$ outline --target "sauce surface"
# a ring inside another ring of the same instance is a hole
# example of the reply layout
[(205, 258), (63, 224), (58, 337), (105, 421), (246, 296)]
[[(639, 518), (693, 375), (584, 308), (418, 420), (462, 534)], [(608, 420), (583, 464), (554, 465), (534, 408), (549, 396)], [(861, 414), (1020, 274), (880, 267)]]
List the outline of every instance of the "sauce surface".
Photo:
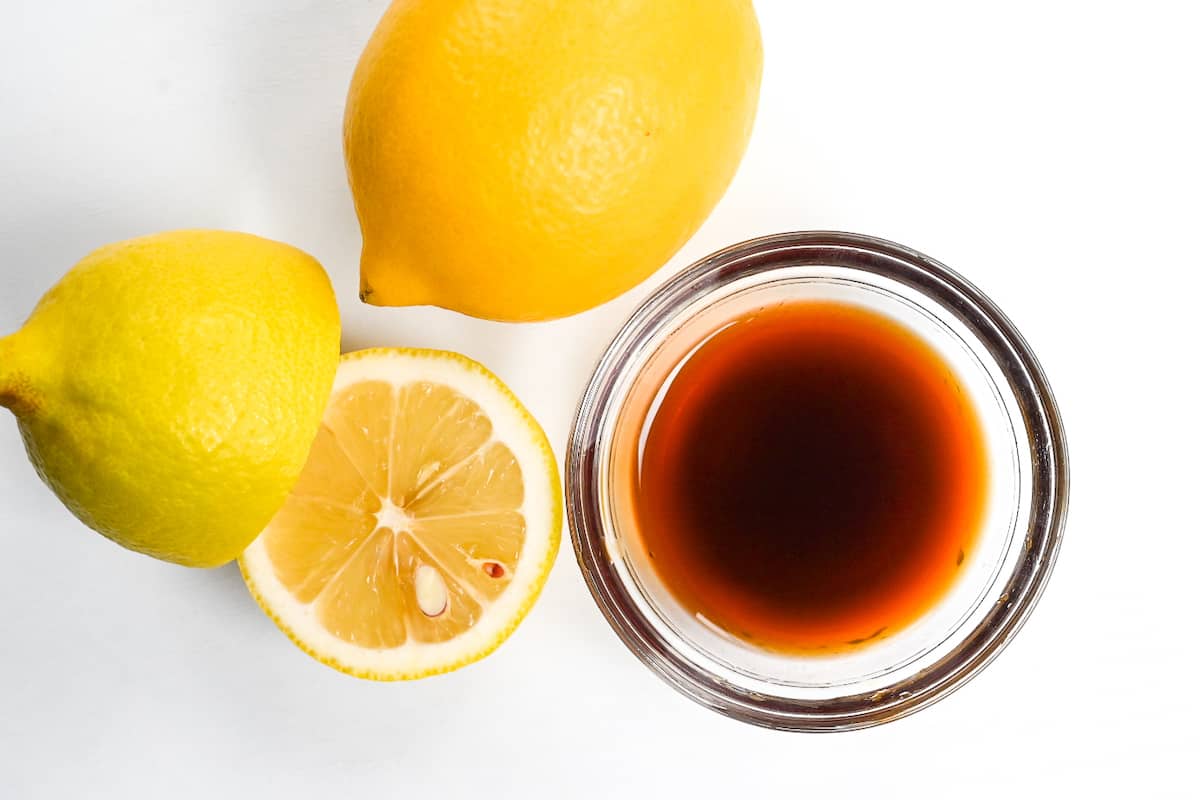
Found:
[(900, 324), (869, 310), (830, 301), (784, 304), (741, 319), (717, 333), (692, 354), (660, 396), (661, 404), (643, 425), (644, 445), (635, 465), (636, 528), (662, 582), (685, 607), (733, 635), (770, 650), (794, 653), (832, 653), (860, 647), (900, 630), (929, 610), (949, 589), (969, 555), (982, 522), (988, 482), (985, 443), (978, 415), (950, 366), (932, 347)]

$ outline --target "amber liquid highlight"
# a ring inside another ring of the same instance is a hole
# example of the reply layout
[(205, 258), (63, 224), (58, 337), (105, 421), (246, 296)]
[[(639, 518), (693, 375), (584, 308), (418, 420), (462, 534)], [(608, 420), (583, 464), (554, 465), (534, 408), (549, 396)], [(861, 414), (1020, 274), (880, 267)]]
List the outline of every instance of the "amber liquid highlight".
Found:
[(799, 654), (840, 652), (861, 647), (897, 632), (924, 614), (947, 592), (968, 558), (982, 522), (987, 490), (986, 448), (978, 415), (949, 365), (916, 334), (875, 312), (834, 302), (807, 302), (776, 307), (736, 321), (703, 344), (676, 373), (651, 419), (635, 474), (636, 520), (642, 546), (662, 581), (681, 604), (727, 632), (766, 649)]

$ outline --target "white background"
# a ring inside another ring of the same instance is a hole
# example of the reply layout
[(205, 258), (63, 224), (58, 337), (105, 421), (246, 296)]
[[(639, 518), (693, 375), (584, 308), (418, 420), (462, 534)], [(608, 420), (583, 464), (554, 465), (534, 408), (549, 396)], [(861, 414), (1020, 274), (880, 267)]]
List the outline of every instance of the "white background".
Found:
[(1196, 796), (1197, 477), (1196, 313), (1198, 156), (1196, 27), (1190, 2), (882, 2), (758, 0), (768, 59), (757, 131), (742, 170), (717, 212), (678, 257), (646, 285), (599, 310), (552, 324), (503, 327), (435, 310), (373, 310), (356, 301), (358, 233), (343, 173), (339, 120), (352, 67), (386, 0), (5, 0), (0, 17), (0, 333), (15, 330), (43, 292), (82, 255), (106, 242), (164, 229), (207, 226), (242, 229), (291, 242), (315, 254), (331, 270), (345, 317), (345, 348), (397, 344), (457, 349), (493, 367), (541, 419), (561, 457), (575, 401), (602, 346), (649, 288), (705, 253), (751, 236), (793, 229), (851, 229), (913, 245), (967, 275), (1006, 309), (1039, 353), (1065, 413), (1073, 463), (1072, 515), (1057, 572), (1032, 620), (1001, 658), (962, 691), (915, 717), (868, 732), (830, 736), (781, 735), (731, 722), (678, 696), (626, 652), (593, 605), (566, 546), (541, 602), (518, 633), (491, 659), (447, 677), (397, 686), (361, 682), (320, 666), (289, 644), (252, 602), (233, 567), (194, 572), (124, 552), (79, 525), (36, 478), (7, 414), (0, 427), (0, 798), (431, 797), (607, 798), (800, 796)]

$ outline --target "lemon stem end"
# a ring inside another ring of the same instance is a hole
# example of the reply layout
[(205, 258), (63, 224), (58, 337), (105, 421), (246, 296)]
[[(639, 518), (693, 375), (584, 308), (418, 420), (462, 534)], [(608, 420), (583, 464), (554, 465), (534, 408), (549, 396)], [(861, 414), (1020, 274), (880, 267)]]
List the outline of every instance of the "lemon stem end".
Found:
[(29, 378), (20, 368), (16, 338), (15, 334), (0, 339), (0, 406), (7, 408), (19, 417), (31, 414), (37, 409), (38, 403)]
[(403, 307), (435, 305), (435, 298), (429, 287), (412, 272), (394, 263), (382, 260), (369, 251), (364, 251), (361, 262), (359, 300), (365, 304), (381, 307)]

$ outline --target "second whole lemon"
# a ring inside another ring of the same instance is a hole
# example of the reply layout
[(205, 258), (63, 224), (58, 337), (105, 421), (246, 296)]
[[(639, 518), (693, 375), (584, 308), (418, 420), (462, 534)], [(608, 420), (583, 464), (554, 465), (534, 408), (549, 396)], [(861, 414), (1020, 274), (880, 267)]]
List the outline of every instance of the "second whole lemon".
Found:
[(560, 317), (591, 308), (626, 291), (668, 260), (705, 221), (731, 181), (749, 140), (763, 67), (760, 33), (751, 0), (396, 0), (385, 14), (360, 60), (348, 97), (344, 141), (348, 170), (363, 235), (361, 296), (375, 305), (438, 305), (483, 318), (520, 322)]
[(327, 402), (339, 359), (340, 325), (335, 298), (327, 275), (316, 260), (293, 247), (246, 234), (217, 231), (175, 231), (108, 245), (85, 258), (48, 292), (20, 331), (0, 339), (0, 404), (14, 411), (33, 466), (69, 509), (87, 525), (129, 549), (187, 566), (216, 566), (236, 558), (275, 514), (301, 473)]

